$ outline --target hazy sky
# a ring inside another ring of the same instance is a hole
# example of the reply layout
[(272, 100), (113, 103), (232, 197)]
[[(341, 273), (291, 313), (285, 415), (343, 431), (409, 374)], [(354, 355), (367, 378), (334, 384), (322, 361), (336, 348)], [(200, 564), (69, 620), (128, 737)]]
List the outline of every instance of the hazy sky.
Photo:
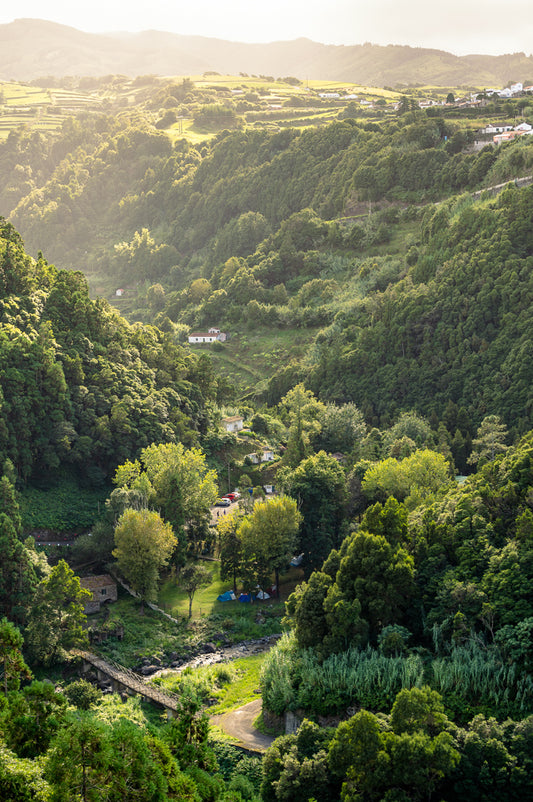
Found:
[(193, 34), (245, 42), (266, 42), (306, 37), (318, 42), (340, 44), (405, 44), (443, 49), (461, 55), (469, 53), (500, 54), (523, 51), (529, 56), (533, 51), (533, 3), (529, 0), (453, 0), (438, 3), (433, 0), (269, 0), (260, 3), (256, 0), (131, 0), (77, 0), (19, 0), (15, 3), (1, 3), (4, 10), (0, 10), (0, 24), (12, 22), (14, 18), (30, 17), (58, 22), (89, 32), (160, 30), (184, 34)]

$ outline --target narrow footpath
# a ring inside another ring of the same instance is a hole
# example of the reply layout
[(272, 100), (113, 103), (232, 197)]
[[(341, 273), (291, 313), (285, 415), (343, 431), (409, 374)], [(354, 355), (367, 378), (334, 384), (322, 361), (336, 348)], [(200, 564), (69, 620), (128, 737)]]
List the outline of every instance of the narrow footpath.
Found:
[(260, 732), (254, 728), (253, 723), (261, 711), (262, 699), (257, 699), (236, 710), (226, 713), (210, 717), (210, 722), (238, 741), (239, 745), (251, 751), (262, 753), (273, 743), (273, 738)]

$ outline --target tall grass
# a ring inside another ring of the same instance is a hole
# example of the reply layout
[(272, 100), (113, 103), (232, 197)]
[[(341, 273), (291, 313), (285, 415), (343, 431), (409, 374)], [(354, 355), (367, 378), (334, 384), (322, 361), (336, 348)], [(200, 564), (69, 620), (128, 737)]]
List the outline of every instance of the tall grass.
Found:
[(431, 664), (432, 677), (431, 686), (445, 697), (459, 696), (467, 700), (470, 705), (478, 703), (491, 705), (500, 715), (529, 715), (533, 709), (533, 678), (528, 674), (518, 674), (515, 663), (505, 663), (495, 649), (484, 649), (472, 641), (453, 650), (450, 656), (436, 659)]
[(389, 709), (396, 695), (401, 689), (422, 685), (424, 681), (424, 667), (421, 659), (418, 655), (388, 657), (370, 648), (363, 651), (355, 649), (331, 656), (321, 664), (312, 650), (299, 651), (291, 637), (286, 635), (270, 653), (262, 672), (263, 696), (266, 708), (279, 715), (287, 709), (304, 709), (307, 713), (322, 714), (338, 713), (352, 707), (367, 707), (371, 709)]

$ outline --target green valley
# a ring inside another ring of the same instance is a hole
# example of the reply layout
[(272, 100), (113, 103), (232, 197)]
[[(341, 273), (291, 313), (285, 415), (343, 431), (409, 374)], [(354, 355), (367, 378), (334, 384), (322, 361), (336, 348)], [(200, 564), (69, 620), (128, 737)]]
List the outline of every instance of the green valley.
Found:
[[(201, 75), (44, 79), (0, 84), (0, 674), (0, 797), (8, 801), (123, 800), (211, 802), (450, 802), (530, 799), (533, 791), (533, 102), (527, 92), (505, 99), (461, 87), (367, 87), (344, 82), (208, 73)], [(261, 729), (276, 736), (265, 755), (242, 753), (243, 743), (209, 727), (209, 714), (225, 714), (262, 697)], [(90, 673), (81, 648), (174, 695), (174, 718)], [(195, 661), (241, 645), (239, 659), (202, 668)], [(249, 646), (271, 647), (267, 653), (244, 655)]]

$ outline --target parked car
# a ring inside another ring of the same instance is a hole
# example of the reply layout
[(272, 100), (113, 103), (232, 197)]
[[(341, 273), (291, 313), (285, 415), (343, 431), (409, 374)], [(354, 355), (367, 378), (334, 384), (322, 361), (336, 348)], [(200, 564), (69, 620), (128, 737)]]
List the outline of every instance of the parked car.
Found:
[(228, 499), (232, 502), (237, 500), (241, 497), (239, 493), (235, 491), (235, 492), (228, 493), (223, 496), (223, 498), (227, 498)]
[(224, 497), (219, 499), (215, 502), (215, 506), (222, 507), (227, 507), (231, 505), (231, 501), (228, 497)]

